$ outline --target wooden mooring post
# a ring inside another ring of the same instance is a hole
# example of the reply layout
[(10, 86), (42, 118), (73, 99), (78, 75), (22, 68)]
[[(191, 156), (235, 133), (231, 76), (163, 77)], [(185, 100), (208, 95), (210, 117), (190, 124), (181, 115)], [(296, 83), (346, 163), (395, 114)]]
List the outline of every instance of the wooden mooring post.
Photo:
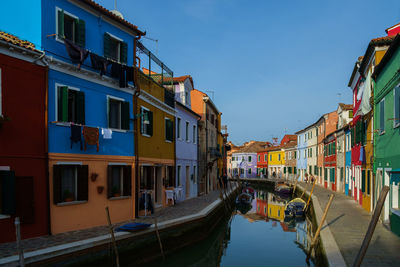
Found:
[(113, 227), (111, 223), (111, 219), (110, 217), (109, 210), (108, 206), (105, 207), (107, 220), (108, 221), (108, 225), (111, 236), (113, 246), (116, 257), (116, 266), (118, 267), (120, 266), (119, 261), (119, 256), (118, 251), (114, 234)]
[(154, 218), (155, 228), (157, 237), (159, 244), (160, 249), (164, 262), (165, 260), (165, 255), (164, 253), (162, 244), (161, 239), (159, 233), (157, 222), (157, 218), (155, 216)]
[(369, 225), (367, 232), (365, 236), (361, 247), (356, 257), (355, 261), (353, 265), (355, 267), (359, 267), (361, 264), (365, 255), (372, 237), (375, 229), (385, 201), (387, 195), (389, 191), (389, 187), (385, 185), (381, 191), (378, 201)]
[(326, 207), (320, 223), (312, 241), (310, 248), (307, 254), (306, 262), (308, 263), (312, 252), (313, 247), (316, 245), (317, 240), (327, 215), (329, 209), (334, 197), (334, 193), (333, 195), (332, 193), (329, 199), (328, 203)]
[(304, 208), (304, 211), (306, 211), (308, 207), (309, 203), (311, 199), (311, 197), (313, 193), (316, 183), (316, 178), (313, 183), (312, 189), (309, 196), (306, 204)]
[(19, 257), (19, 262), (21, 267), (23, 267), (25, 266), (24, 259), (23, 250), (21, 244), (20, 224), (20, 220), (19, 217), (16, 217), (15, 219), (16, 237), (17, 248)]

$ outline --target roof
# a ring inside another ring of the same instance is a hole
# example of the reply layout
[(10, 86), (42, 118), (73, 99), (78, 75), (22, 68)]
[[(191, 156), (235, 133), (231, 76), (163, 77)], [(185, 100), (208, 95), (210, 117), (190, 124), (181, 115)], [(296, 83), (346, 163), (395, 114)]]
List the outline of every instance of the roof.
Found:
[(313, 127), (317, 125), (317, 124), (320, 119), (318, 120), (314, 123), (308, 126), (303, 129), (296, 132), (295, 134), (297, 135)]
[(376, 79), (383, 70), (386, 65), (390, 60), (397, 49), (400, 45), (400, 34), (397, 34), (396, 37), (391, 45), (380, 62), (376, 67), (373, 74), (372, 75), (373, 79)]
[(350, 104), (339, 103), (339, 107), (340, 106), (342, 110), (353, 110), (353, 106), (354, 105)]
[(233, 153), (255, 153), (259, 152), (263, 150), (268, 146), (271, 144), (268, 142), (256, 141), (252, 141), (245, 145)]
[(290, 141), (282, 145), (281, 146), (282, 150), (283, 149), (293, 148), (297, 146), (297, 137), (295, 141), (290, 140)]
[(400, 26), (400, 23), (399, 23), (397, 24), (396, 24), (386, 29), (385, 32), (387, 33), (392, 29), (397, 27)]
[(363, 74), (367, 66), (376, 46), (383, 46), (390, 45), (395, 38), (397, 36), (395, 35), (391, 36), (388, 36), (376, 38), (371, 40), (368, 46), (360, 65), (359, 70), (360, 73)]
[(116, 21), (134, 31), (139, 35), (143, 35), (142, 36), (146, 35), (146, 32), (144, 32), (140, 31), (136, 25), (134, 25), (128, 21), (116, 15), (109, 10), (97, 3), (92, 0), (79, 0), (79, 1), (88, 5), (94, 9), (98, 11), (104, 15)]
[(2, 40), (17, 46), (34, 51), (38, 52), (40, 51), (36, 49), (34, 44), (28, 41), (19, 39), (19, 38), (15, 36), (2, 31), (0, 31), (0, 40)]
[(360, 62), (362, 61), (364, 57), (363, 56), (359, 56), (357, 60), (354, 65), (352, 73), (348, 83), (348, 87), (351, 87), (351, 85), (356, 74), (359, 67)]

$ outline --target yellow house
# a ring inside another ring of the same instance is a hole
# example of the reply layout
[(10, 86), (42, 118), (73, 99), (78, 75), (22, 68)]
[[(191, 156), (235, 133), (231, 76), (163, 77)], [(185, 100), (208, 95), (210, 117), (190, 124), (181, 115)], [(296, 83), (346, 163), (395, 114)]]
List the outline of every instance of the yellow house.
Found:
[(282, 150), (280, 146), (277, 146), (270, 148), (268, 152), (268, 170), (269, 176), (273, 176), (280, 177), (283, 175), (283, 169), (285, 165), (285, 154), (283, 150)]
[(175, 186), (175, 146), (174, 127), (175, 123), (174, 94), (170, 89), (165, 88), (155, 81), (156, 79), (151, 78), (146, 74), (146, 69), (144, 69), (145, 73), (139, 70), (137, 77), (137, 85), (140, 93), (137, 99), (137, 103), (135, 113), (138, 118), (136, 121), (137, 141), (137, 163), (136, 161), (138, 179), (136, 183), (137, 187), (139, 215), (148, 214), (149, 210), (145, 212), (145, 205), (149, 206), (146, 201), (145, 195), (150, 195), (155, 208), (165, 206), (172, 202), (167, 202), (166, 191), (168, 189), (173, 190)]
[(284, 220), (284, 213), (286, 202), (287, 201), (282, 201), (277, 199), (274, 194), (268, 193), (268, 206), (267, 204), (268, 212), (268, 218), (277, 220), (281, 222)]

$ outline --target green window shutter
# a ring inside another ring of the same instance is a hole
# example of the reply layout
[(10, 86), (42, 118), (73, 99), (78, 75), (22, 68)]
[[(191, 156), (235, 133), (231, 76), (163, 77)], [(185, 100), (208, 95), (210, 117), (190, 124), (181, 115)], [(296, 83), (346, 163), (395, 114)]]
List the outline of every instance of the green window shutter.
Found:
[(58, 13), (58, 37), (63, 39), (64, 37), (64, 12), (63, 10), (59, 10)]
[(361, 185), (361, 190), (364, 194), (365, 192), (365, 181), (366, 175), (365, 170), (362, 170), (362, 174)]
[(0, 199), (2, 206), (0, 212), (1, 214), (12, 215), (16, 213), (16, 184), (15, 175), (14, 171), (0, 171), (1, 194), (1, 201)]
[(294, 174), (297, 174), (297, 167), (294, 167)]
[(311, 176), (312, 172), (312, 166), (309, 166), (309, 173)]
[(80, 165), (82, 166), (78, 166), (78, 171), (77, 188), (78, 190), (77, 195), (77, 199), (80, 201), (87, 201), (88, 199), (88, 165)]
[(77, 123), (84, 125), (85, 125), (85, 95), (83, 92), (79, 91), (77, 93), (77, 103), (76, 107)]
[(381, 129), (379, 130), (384, 131), (385, 125), (384, 120), (385, 116), (384, 111), (384, 101), (383, 99), (380, 103), (380, 114), (379, 119), (380, 117), (380, 124), (379, 122), (380, 128)]
[(327, 177), (328, 171), (327, 173), (327, 168), (324, 168), (324, 173), (325, 171), (324, 175), (325, 173), (324, 178), (324, 180), (327, 181)]
[(129, 130), (130, 126), (130, 115), (129, 102), (124, 101), (124, 102), (121, 103), (121, 128), (125, 130)]
[(334, 142), (332, 143), (333, 147), (333, 152), (332, 150), (333, 153), (331, 154), (335, 155), (336, 153), (336, 142)]
[(85, 21), (80, 19), (79, 18), (76, 22), (77, 29), (76, 36), (76, 44), (83, 48), (85, 47)]
[(149, 126), (149, 130), (148, 134), (151, 136), (153, 136), (153, 112), (149, 111), (148, 114), (148, 118), (150, 123)]
[(68, 87), (66, 86), (61, 86), (63, 87), (58, 87), (58, 121), (65, 122), (69, 121), (68, 120)]
[(108, 33), (104, 33), (104, 38), (103, 42), (104, 46), (104, 57), (107, 58), (111, 58), (111, 38), (109, 34)]
[(121, 63), (125, 63), (126, 65), (127, 61), (127, 48), (128, 46), (126, 42), (121, 42), (120, 45), (121, 48), (120, 53), (120, 61)]
[(132, 193), (131, 187), (132, 183), (132, 166), (123, 166), (123, 196), (130, 196)]
[(61, 174), (62, 166), (58, 165), (53, 165), (53, 203), (56, 204), (62, 202), (62, 201), (61, 194), (62, 196), (61, 187)]

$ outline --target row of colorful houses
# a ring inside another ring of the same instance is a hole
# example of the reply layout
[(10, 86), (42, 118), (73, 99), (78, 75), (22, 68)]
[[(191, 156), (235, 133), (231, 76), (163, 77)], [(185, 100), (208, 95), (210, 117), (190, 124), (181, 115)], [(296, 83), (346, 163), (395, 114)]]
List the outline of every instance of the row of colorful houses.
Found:
[(253, 163), (257, 171), (236, 171), (242, 167), (232, 163), (239, 160), (245, 167), (246, 155), (237, 155), (246, 145), (239, 147), (232, 146), (232, 150), (228, 155), (228, 174), (232, 176), (251, 177), (273, 176), (292, 179), (298, 178), (303, 181), (309, 181), (316, 178), (317, 183), (333, 191), (340, 192), (349, 196), (368, 212), (373, 212), (383, 186), (389, 186), (390, 190), (385, 202), (381, 217), (382, 221), (390, 226), (393, 232), (400, 235), (399, 190), (400, 170), (400, 59), (400, 23), (385, 30), (388, 36), (372, 39), (369, 43), (363, 56), (358, 57), (351, 74), (348, 86), (353, 92), (353, 104), (347, 104), (339, 103), (337, 109), (323, 115), (314, 123), (298, 131), (293, 135), (286, 135), (279, 144), (266, 144), (264, 148), (252, 152), (257, 154), (257, 164)]
[[(207, 94), (194, 88), (193, 78), (189, 75), (174, 78), (172, 71), (139, 41), (146, 34), (124, 18), (120, 12), (108, 10), (91, 0), (46, 0), (36, 2), (42, 12), (32, 13), (28, 10), (19, 10), (14, 22), (1, 26), (0, 39), (0, 226), (1, 230), (0, 242), (9, 242), (15, 240), (14, 217), (21, 217), (21, 238), (27, 238), (89, 228), (106, 224), (105, 207), (109, 206), (112, 222), (126, 221), (153, 213), (155, 209), (207, 193), (217, 188), (218, 178), (226, 172), (227, 132), (222, 133), (221, 113)], [(23, 29), (8, 33), (6, 29), (26, 15), (39, 23), (32, 26), (35, 44), (17, 37), (26, 34)], [(7, 5), (3, 3), (2, 12), (14, 12)], [(33, 2), (26, 1), (27, 6)], [(144, 62), (149, 62), (145, 68)]]

